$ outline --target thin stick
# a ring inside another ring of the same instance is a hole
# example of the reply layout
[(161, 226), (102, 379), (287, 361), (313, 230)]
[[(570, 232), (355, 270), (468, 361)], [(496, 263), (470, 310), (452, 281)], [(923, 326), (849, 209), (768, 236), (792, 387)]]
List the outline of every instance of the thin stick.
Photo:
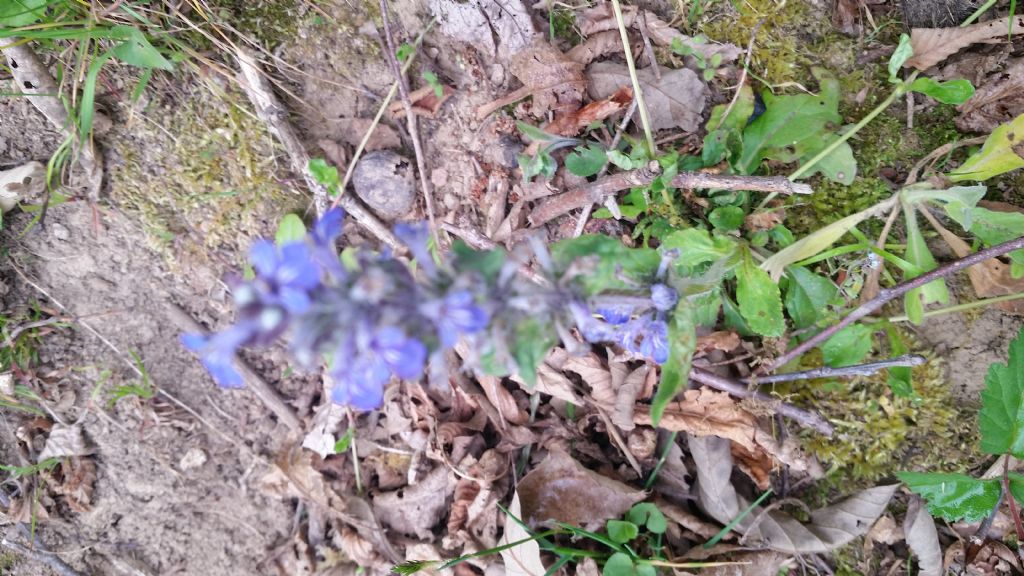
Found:
[(643, 41), (645, 54), (649, 62), (651, 68), (657, 81), (660, 82), (662, 77), (655, 55), (649, 35), (646, 19), (648, 13), (643, 10), (634, 20), (638, 27)]
[[(570, 211), (603, 201), (605, 197), (625, 189), (648, 185), (661, 173), (656, 162), (650, 166), (631, 171), (614, 174), (551, 198), (535, 208), (529, 217), (530, 223), (535, 227), (543, 224)], [(761, 177), (755, 176), (742, 176), (696, 172), (681, 172), (669, 184), (676, 188), (690, 188), (740, 190), (789, 194), (811, 194), (812, 190), (809, 185), (794, 182), (782, 176)]]
[(743, 383), (727, 378), (719, 376), (713, 373), (697, 367), (692, 367), (688, 378), (697, 382), (742, 398), (749, 398), (772, 405), (775, 412), (793, 420), (802, 426), (815, 430), (826, 436), (831, 437), (835, 428), (819, 414), (806, 411), (790, 404), (784, 402), (773, 396), (757, 391), (749, 389)]
[[(637, 100), (634, 98), (617, 128), (616, 132), (609, 146), (609, 150), (615, 150), (617, 147), (627, 126), (632, 119), (637, 109)], [(574, 231), (574, 237), (580, 237), (590, 216), (594, 203), (589, 203), (583, 208)], [(607, 174), (611, 163), (607, 163), (600, 171), (597, 176), (598, 180)]]
[(903, 187), (908, 186), (917, 182), (919, 174), (926, 164), (930, 163), (960, 147), (976, 145), (984, 142), (988, 137), (988, 135), (947, 143), (940, 146), (918, 161), (910, 171)]
[[(979, 308), (1003, 302), (1016, 300), (1024, 298), (1024, 292), (1020, 292), (1011, 294), (977, 300), (970, 302), (927, 311), (924, 312), (923, 317), (927, 318)], [(904, 322), (909, 321), (909, 317), (905, 315), (899, 315), (888, 318), (889, 322)]]
[[(289, 428), (297, 431), (302, 430), (301, 422), (295, 413), (284, 401), (278, 392), (271, 386), (246, 363), (239, 358), (236, 363), (248, 388), (277, 416), (279, 420)], [(197, 333), (206, 333), (205, 328), (198, 323), (186, 312), (177, 305), (172, 304), (168, 306), (168, 311), (171, 318), (183, 331)]]
[(412, 141), (422, 190), (434, 245), (440, 251), (441, 244), (439, 240), (437, 224), (435, 214), (433, 192), (431, 184), (426, 172), (426, 162), (419, 136), (417, 124), (417, 117), (413, 110), (408, 82), (399, 65), (395, 56), (397, 48), (390, 25), (388, 0), (380, 0), (380, 7), (386, 44), (386, 58), (390, 65), (398, 83), (402, 102), (405, 112), (408, 130)]
[(927, 273), (904, 282), (892, 288), (882, 289), (875, 298), (860, 305), (838, 323), (818, 333), (778, 358), (761, 371), (765, 373), (772, 372), (826, 341), (839, 331), (879, 309), (890, 301), (915, 289), (991, 258), (995, 258), (1024, 247), (1024, 236), (991, 247), (943, 265)]
[[(236, 47), (235, 56), (245, 80), (242, 84), (260, 119), (267, 124), (285, 148), (291, 161), (292, 171), (302, 175), (307, 186), (313, 193), (317, 216), (323, 215), (327, 208), (328, 190), (318, 182), (308, 168), (310, 158), (295, 130), (287, 119), (285, 110), (278, 101), (254, 56), (243, 47)], [(403, 243), (370, 211), (351, 195), (340, 196), (337, 203), (359, 223), (397, 253), (404, 254), (407, 250)]]
[(635, 64), (619, 0), (612, 0), (612, 5), (619, 30), (625, 57), (634, 91), (634, 96), (637, 101), (648, 148), (648, 153), (653, 157), (656, 150), (650, 120), (637, 73)]
[(754, 45), (757, 34), (764, 21), (764, 17), (758, 21), (752, 32), (748, 45), (744, 63), (736, 86), (736, 90), (726, 109), (720, 118), (718, 123), (715, 127), (715, 130), (719, 129), (724, 123), (739, 99), (742, 89), (745, 84), (752, 55)]
[(81, 573), (74, 569), (54, 554), (41, 548), (38, 544), (31, 548), (5, 538), (0, 541), (0, 545), (9, 549), (27, 558), (45, 565), (60, 576), (83, 576)]
[[(871, 270), (866, 279), (860, 296), (859, 302), (865, 302), (878, 295), (880, 287), (880, 278), (884, 267), (880, 265)], [(884, 250), (886, 241), (889, 233), (896, 219), (900, 213), (900, 208), (899, 204), (894, 204), (891, 211), (875, 244), (877, 248)]]
[(825, 366), (803, 371), (781, 374), (751, 377), (742, 379), (742, 382), (755, 385), (823, 378), (841, 378), (859, 376), (869, 376), (882, 370), (897, 367), (906, 367), (922, 365), (928, 361), (924, 356), (913, 354), (906, 354), (891, 359), (835, 368)]

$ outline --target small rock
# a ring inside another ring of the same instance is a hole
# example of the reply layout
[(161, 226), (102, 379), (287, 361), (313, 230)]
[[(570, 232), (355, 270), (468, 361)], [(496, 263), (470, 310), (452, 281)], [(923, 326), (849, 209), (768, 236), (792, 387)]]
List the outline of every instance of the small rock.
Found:
[(525, 148), (521, 141), (515, 137), (507, 135), (501, 135), (496, 146), (489, 146), (484, 150), (483, 159), (485, 162), (507, 168), (514, 168), (518, 167), (518, 156), (523, 152)]
[(14, 392), (14, 378), (13, 373), (9, 372), (0, 374), (0, 393), (9, 396), (13, 396)]
[(448, 182), (448, 171), (442, 168), (438, 168), (431, 171), (431, 182), (435, 188), (442, 188), (446, 186)]
[(193, 447), (188, 450), (179, 462), (179, 468), (183, 471), (189, 470), (201, 467), (207, 460), (207, 455), (203, 450), (197, 447)]
[(55, 239), (62, 241), (66, 241), (70, 239), (70, 232), (68, 228), (59, 223), (54, 222), (49, 224), (50, 231)]
[(410, 217), (415, 204), (416, 196), (414, 169), (410, 161), (397, 153), (386, 150), (367, 153), (357, 164), (353, 176), (353, 183), (356, 194), (379, 216), (386, 220), (395, 220)]

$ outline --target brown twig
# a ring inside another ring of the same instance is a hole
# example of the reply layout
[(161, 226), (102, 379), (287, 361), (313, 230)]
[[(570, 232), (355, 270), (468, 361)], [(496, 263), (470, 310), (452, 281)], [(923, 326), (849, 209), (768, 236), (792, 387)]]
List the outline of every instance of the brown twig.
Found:
[[(637, 100), (634, 98), (622, 119), (617, 128), (616, 133), (608, 147), (609, 150), (615, 150), (617, 147), (627, 126), (632, 119), (637, 109)], [(583, 209), (579, 217), (574, 233), (574, 237), (581, 236), (595, 203), (588, 203)], [(597, 176), (598, 180), (607, 174), (610, 167), (610, 163), (604, 165)], [(614, 203), (614, 198), (609, 199)], [(618, 213), (614, 213), (618, 217)]]
[[(296, 431), (302, 430), (301, 422), (295, 413), (284, 401), (278, 392), (240, 358), (235, 362), (248, 388), (277, 416), (279, 420), (289, 428)], [(198, 323), (186, 312), (177, 305), (171, 304), (168, 308), (168, 312), (172, 320), (183, 331), (193, 333), (206, 333), (205, 328)]]
[(749, 398), (772, 405), (776, 413), (796, 421), (801, 426), (815, 430), (826, 436), (831, 437), (835, 428), (819, 414), (807, 411), (782, 401), (777, 398), (761, 392), (749, 389), (743, 384), (737, 381), (717, 375), (698, 367), (692, 367), (689, 376), (691, 380), (742, 398)]
[[(652, 162), (650, 166), (627, 172), (623, 172), (605, 177), (549, 199), (534, 209), (529, 218), (531, 224), (535, 227), (578, 208), (603, 201), (605, 197), (622, 190), (649, 185), (661, 173), (656, 162)], [(737, 190), (791, 194), (809, 194), (813, 191), (809, 185), (793, 182), (784, 177), (766, 177), (713, 174), (698, 172), (681, 172), (671, 181), (670, 186), (677, 188), (691, 188)]]
[(643, 11), (635, 21), (640, 32), (644, 47), (644, 51), (654, 74), (656, 81), (660, 83), (662, 77), (655, 55), (649, 35), (646, 19), (647, 19), (647, 12)]
[(897, 367), (908, 367), (922, 365), (928, 361), (924, 356), (913, 354), (906, 354), (891, 359), (835, 368), (825, 366), (803, 371), (773, 375), (757, 376), (741, 379), (742, 382), (755, 385), (823, 378), (839, 378), (859, 376), (869, 376), (882, 370)]
[[(242, 86), (253, 105), (259, 117), (279, 139), (289, 156), (292, 170), (302, 176), (309, 189), (313, 192), (317, 216), (321, 215), (326, 211), (328, 204), (328, 191), (312, 174), (308, 168), (310, 158), (297, 133), (287, 118), (285, 110), (274, 94), (263, 72), (254, 55), (243, 47), (236, 46), (235, 53), (244, 81)], [(343, 195), (337, 203), (360, 224), (397, 253), (404, 254), (407, 250), (403, 243), (371, 212), (351, 195)]]
[(386, 45), (385, 55), (398, 84), (401, 99), (405, 113), (409, 135), (412, 141), (417, 165), (418, 172), (431, 232), (436, 247), (441, 248), (435, 214), (433, 192), (431, 184), (426, 172), (426, 162), (419, 136), (417, 124), (417, 117), (414, 112), (410, 95), (410, 88), (396, 57), (397, 48), (390, 25), (388, 0), (380, 0), (382, 23)]
[(781, 367), (827, 340), (839, 331), (879, 309), (890, 301), (915, 289), (991, 258), (995, 258), (1024, 247), (1024, 236), (994, 246), (945, 264), (927, 273), (899, 284), (892, 288), (882, 289), (876, 297), (860, 305), (838, 323), (818, 333), (778, 358), (774, 362), (762, 369), (762, 373), (769, 373)]
[(1024, 528), (1016, 502), (1014, 495), (1010, 489), (1009, 472), (1009, 456), (1003, 459), (1002, 482), (1002, 489), (1006, 497), (1012, 519), (1013, 519), (1018, 540), (1024, 540)]

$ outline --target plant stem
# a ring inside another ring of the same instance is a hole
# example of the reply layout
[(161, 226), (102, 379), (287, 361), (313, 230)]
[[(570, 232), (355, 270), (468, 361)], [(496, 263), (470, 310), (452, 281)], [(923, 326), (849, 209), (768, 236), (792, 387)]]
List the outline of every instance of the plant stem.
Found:
[(765, 376), (758, 376), (742, 379), (743, 382), (756, 385), (812, 379), (863, 376), (867, 376), (888, 368), (917, 366), (928, 362), (925, 357), (914, 354), (906, 354), (891, 359), (854, 365), (838, 368), (833, 368), (825, 366), (809, 370), (789, 373)]
[[(1024, 291), (1012, 294), (1004, 295), (996, 297), (981, 299), (971, 302), (928, 311), (924, 312), (923, 317), (926, 318), (978, 308), (1002, 302), (1017, 300), (1024, 297)], [(888, 322), (902, 322), (909, 321), (909, 318), (905, 315), (889, 317)]]
[(646, 105), (641, 88), (622, 12), (620, 0), (612, 0), (612, 4), (619, 30), (625, 56), (634, 92), (634, 97), (637, 101), (648, 149), (649, 156), (653, 158), (656, 150), (652, 130)]
[(965, 20), (960, 24), (960, 27), (965, 27), (971, 24), (996, 4), (997, 0), (989, 0), (981, 6)]
[(702, 546), (706, 549), (711, 548), (730, 532), (747, 516), (770, 495), (774, 492), (770, 487), (752, 503), (724, 527), (712, 538)]
[(1013, 519), (1018, 541), (1024, 540), (1024, 527), (1017, 507), (1015, 498), (1010, 489), (1010, 483), (1008, 474), (1009, 468), (1009, 456), (1005, 456), (1003, 460), (1003, 472), (1002, 477), (1003, 491), (1006, 497), (1012, 519)]
[(769, 373), (781, 367), (827, 340), (844, 328), (876, 311), (890, 301), (935, 280), (944, 278), (954, 273), (991, 258), (1001, 256), (1024, 247), (1024, 236), (991, 247), (948, 263), (920, 276), (906, 281), (892, 288), (882, 289), (877, 296), (859, 306), (838, 323), (820, 332), (778, 358), (772, 363), (760, 371), (763, 373)]
[(663, 450), (655, 467), (645, 484), (644, 490), (647, 491), (651, 490), (656, 480), (657, 476), (667, 459), (669, 453), (676, 440), (678, 432), (676, 431), (672, 431), (664, 446)]

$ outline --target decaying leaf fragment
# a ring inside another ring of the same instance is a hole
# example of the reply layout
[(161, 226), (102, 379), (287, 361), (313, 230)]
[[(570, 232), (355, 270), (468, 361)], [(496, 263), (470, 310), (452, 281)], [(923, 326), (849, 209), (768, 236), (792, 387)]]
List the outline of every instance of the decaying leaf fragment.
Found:
[[(704, 388), (685, 391), (683, 401), (671, 403), (666, 407), (659, 426), (669, 431), (684, 432), (697, 436), (716, 436), (733, 441), (750, 451), (759, 450), (756, 438), (759, 432), (755, 416), (744, 409), (726, 393)], [(652, 425), (650, 408), (638, 406), (634, 414), (635, 424)]]
[[(442, 85), (440, 97), (433, 86), (425, 86), (410, 93), (409, 97), (414, 115), (434, 119), (441, 107), (455, 92), (453, 88), (447, 85)], [(405, 118), (405, 110), (403, 102), (394, 102), (388, 109), (391, 116), (396, 119)]]
[[(504, 550), (500, 553), (504, 562), (506, 576), (542, 576), (547, 572), (541, 560), (539, 544), (534, 540)], [(529, 533), (519, 524), (511, 518), (506, 518), (504, 533), (498, 544), (503, 545), (529, 538)], [(509, 512), (518, 518), (523, 519), (520, 496), (517, 490), (509, 507)]]
[(589, 103), (578, 110), (560, 117), (544, 127), (545, 132), (566, 136), (574, 136), (582, 130), (596, 122), (603, 120), (627, 108), (633, 99), (633, 90), (628, 86), (623, 86), (606, 98)]
[(913, 56), (905, 62), (903, 66), (920, 70), (925, 70), (943, 61), (960, 50), (976, 43), (992, 41), (1006, 36), (1010, 33), (1017, 34), (1024, 32), (1024, 16), (1017, 15), (1012, 20), (1012, 30), (1010, 17), (971, 25), (966, 27), (942, 28), (916, 28), (911, 31), (911, 43), (913, 50)]
[(33, 161), (8, 170), (0, 171), (0, 212), (6, 213), (11, 210), (22, 200), (40, 194), (45, 189), (46, 175), (46, 168), (41, 163)]
[(646, 495), (642, 490), (637, 490), (617, 480), (603, 476), (584, 467), (569, 455), (559, 450), (551, 450), (543, 461), (522, 479), (517, 488), (522, 506), (522, 518), (528, 525), (535, 526), (548, 521), (564, 522), (589, 529), (596, 529), (610, 519), (619, 518), (636, 503), (644, 499)]
[(928, 512), (923, 500), (918, 496), (914, 495), (910, 499), (903, 528), (907, 543), (917, 557), (920, 576), (941, 576), (943, 572), (943, 557), (934, 521)]
[(1000, 125), (1024, 113), (1024, 58), (1017, 58), (1014, 62), (1001, 71), (988, 77), (977, 89), (973, 96), (968, 101), (957, 108), (959, 115), (955, 121), (958, 128), (967, 132), (990, 133)]
[(545, 41), (535, 41), (532, 45), (515, 56), (510, 65), (512, 73), (529, 89), (533, 97), (531, 112), (535, 117), (542, 117), (551, 110), (557, 116), (573, 112), (579, 108), (582, 101), (585, 84), (582, 65), (569, 59), (555, 47)]
[[(700, 128), (707, 90), (705, 84), (695, 72), (687, 68), (672, 70), (663, 72), (660, 79), (656, 78), (653, 71), (648, 68), (637, 71), (647, 107), (652, 129), (657, 130), (679, 128), (687, 132), (695, 132)], [(601, 62), (591, 65), (587, 70), (587, 90), (592, 99), (598, 100), (609, 97), (623, 86), (629, 86), (631, 82), (628, 69), (625, 65), (608, 62)]]
[(448, 468), (439, 465), (417, 484), (394, 491), (381, 494), (373, 498), (373, 508), (381, 522), (399, 533), (413, 535), (422, 540), (429, 541), (433, 539), (432, 529), (441, 521), (448, 511), (448, 502), (455, 490), (455, 482)]

